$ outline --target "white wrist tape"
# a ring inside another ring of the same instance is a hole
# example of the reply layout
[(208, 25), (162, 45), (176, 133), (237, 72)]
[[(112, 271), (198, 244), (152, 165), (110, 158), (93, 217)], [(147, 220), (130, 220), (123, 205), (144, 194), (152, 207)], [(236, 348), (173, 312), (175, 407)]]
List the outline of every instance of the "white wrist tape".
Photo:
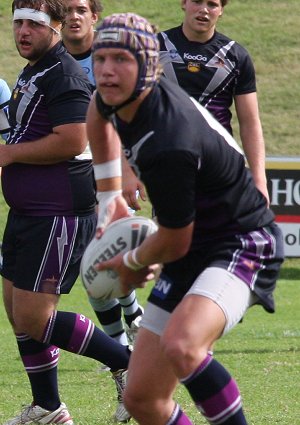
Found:
[(93, 167), (94, 171), (94, 175), (96, 180), (122, 176), (121, 160), (122, 159), (118, 158), (101, 164), (95, 164)]
[(105, 228), (107, 224), (107, 222), (109, 218), (109, 206), (117, 196), (121, 196), (122, 192), (121, 190), (115, 190), (113, 191), (97, 192), (96, 196), (97, 200), (99, 203), (98, 211), (98, 215), (97, 228)]
[(131, 255), (132, 255), (132, 259), (133, 263), (140, 267), (141, 268), (145, 267), (144, 265), (137, 260), (137, 253), (138, 247), (137, 247), (133, 249)]
[[(125, 253), (123, 257), (123, 261), (124, 265), (132, 270), (137, 271), (145, 267), (146, 266), (142, 264), (137, 261), (136, 254), (138, 247), (133, 250), (134, 251), (129, 251)], [(129, 261), (129, 256), (131, 253), (131, 261)]]
[(97, 192), (96, 195), (97, 200), (100, 205), (100, 208), (107, 208), (108, 204), (116, 197), (121, 195), (122, 194), (122, 190), (111, 190), (113, 191), (109, 191)]

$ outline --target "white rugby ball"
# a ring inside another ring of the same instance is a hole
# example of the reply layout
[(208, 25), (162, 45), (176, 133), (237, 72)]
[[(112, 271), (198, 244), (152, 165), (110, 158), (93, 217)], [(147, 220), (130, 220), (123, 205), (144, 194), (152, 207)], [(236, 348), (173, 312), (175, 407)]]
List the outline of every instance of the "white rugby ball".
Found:
[(122, 291), (117, 273), (112, 270), (99, 271), (94, 267), (98, 264), (115, 256), (120, 253), (124, 253), (135, 248), (141, 244), (145, 238), (157, 231), (157, 226), (155, 222), (148, 218), (140, 216), (130, 216), (115, 221), (108, 225), (100, 239), (94, 238), (87, 247), (82, 258), (80, 272), (82, 282), (87, 292), (92, 298), (106, 300), (121, 297), (125, 295)]

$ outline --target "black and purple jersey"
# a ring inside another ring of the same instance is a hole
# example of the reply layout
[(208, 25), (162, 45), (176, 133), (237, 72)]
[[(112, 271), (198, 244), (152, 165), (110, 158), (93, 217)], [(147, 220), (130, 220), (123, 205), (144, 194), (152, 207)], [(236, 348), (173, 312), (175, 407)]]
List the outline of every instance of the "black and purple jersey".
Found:
[(273, 221), (274, 214), (267, 208), (265, 198), (256, 188), (250, 172), (245, 166), (245, 159), (235, 140), (212, 116), (208, 111), (190, 97), (181, 89), (163, 76), (161, 81), (145, 99), (130, 125), (122, 122), (116, 116), (116, 125), (122, 141), (127, 159), (145, 184), (159, 223), (165, 227), (174, 228), (184, 227), (195, 220), (195, 228), (192, 249), (205, 245), (207, 241), (253, 230), (269, 224)]
[(230, 110), (234, 96), (256, 92), (255, 70), (251, 59), (248, 53), (241, 45), (218, 32), (206, 43), (202, 43), (188, 40), (182, 30), (182, 25), (158, 34), (161, 46), (160, 59), (166, 77), (179, 85), (191, 96), (212, 113), (215, 118), (232, 134), (231, 121), (232, 114)]
[(129, 124), (122, 121), (115, 115), (114, 121), (122, 142), (125, 154), (130, 164), (144, 183), (159, 224), (167, 228), (182, 228), (194, 222), (194, 230), (189, 253), (177, 261), (163, 265), (170, 278), (178, 276), (184, 288), (183, 294), (188, 290), (197, 276), (209, 265), (220, 267), (228, 270), (246, 282), (257, 294), (268, 311), (275, 311), (272, 295), (279, 265), (282, 261), (282, 255), (280, 233), (273, 221), (275, 216), (267, 206), (265, 198), (256, 187), (249, 171), (245, 164), (244, 156), (236, 142), (221, 124), (202, 106), (177, 85), (163, 77), (143, 101), (133, 119)]
[[(92, 91), (92, 87), (80, 66), (59, 42), (50, 50), (33, 66), (27, 65), (20, 74), (14, 87), (9, 105), (9, 119), (11, 131), (7, 144), (15, 144), (33, 142), (52, 133), (54, 128), (61, 125), (85, 122), (87, 109)], [(95, 203), (95, 193), (91, 155), (88, 151), (67, 161), (46, 165), (39, 165), (16, 163), (4, 167), (2, 174), (2, 187), (4, 196), (7, 203), (15, 213), (30, 216), (76, 215), (81, 216), (89, 215), (94, 211)]]

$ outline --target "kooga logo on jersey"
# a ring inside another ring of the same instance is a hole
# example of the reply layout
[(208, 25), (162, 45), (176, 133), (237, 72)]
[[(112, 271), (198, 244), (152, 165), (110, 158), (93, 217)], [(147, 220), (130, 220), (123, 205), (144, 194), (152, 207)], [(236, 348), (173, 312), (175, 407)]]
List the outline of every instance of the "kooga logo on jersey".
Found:
[(200, 61), (207, 62), (207, 57), (203, 56), (200, 54), (196, 55), (192, 55), (189, 53), (184, 53), (184, 58), (185, 60), (189, 60)]

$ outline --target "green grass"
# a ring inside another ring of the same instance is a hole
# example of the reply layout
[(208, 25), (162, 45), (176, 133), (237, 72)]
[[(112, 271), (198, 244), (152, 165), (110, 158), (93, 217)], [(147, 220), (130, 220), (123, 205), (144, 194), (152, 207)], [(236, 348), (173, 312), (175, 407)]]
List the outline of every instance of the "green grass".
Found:
[[(261, 116), (268, 155), (298, 155), (298, 136), (300, 132), (300, 111), (298, 106), (300, 89), (300, 46), (299, 41), (298, 18), (300, 14), (300, 0), (231, 0), (225, 8), (225, 12), (219, 23), (218, 29), (242, 44), (247, 48), (253, 58), (257, 72), (258, 92)], [(159, 26), (161, 30), (179, 24), (183, 18), (179, 0), (153, 0), (149, 1), (131, 0), (103, 0), (104, 10), (104, 16), (114, 12), (132, 11), (143, 15)], [(1, 54), (0, 65), (0, 78), (5, 78), (12, 86), (24, 61), (19, 57), (14, 45), (11, 28), (11, 15), (10, 10), (11, 0), (1, 0), (0, 9), (0, 50)], [(234, 126), (236, 137), (238, 138), (236, 120)]]
[[(300, 308), (299, 285), (300, 265), (298, 259), (287, 259), (284, 264), (276, 292), (277, 312), (272, 315), (265, 313), (261, 307), (253, 307), (247, 314), (242, 324), (238, 325), (233, 331), (216, 343), (214, 356), (228, 369), (238, 382), (244, 401), (244, 406), (250, 425), (296, 425), (300, 424), (298, 417), (300, 409), (300, 383), (298, 378), (300, 373), (300, 345), (299, 312)], [(59, 382), (62, 401), (66, 402), (75, 420), (76, 425), (101, 425), (112, 424), (112, 417), (115, 407), (115, 388), (109, 373), (100, 373), (98, 364), (93, 360), (61, 351), (61, 358), (59, 364)], [(28, 381), (18, 354), (16, 343), (13, 334), (6, 318), (3, 306), (0, 302), (0, 335), (1, 345), (0, 368), (0, 423), (15, 414), (21, 407), (22, 403), (29, 403), (31, 399)], [(97, 319), (90, 307), (79, 279), (69, 296), (61, 296), (60, 309), (85, 314), (97, 323)], [(196, 425), (205, 425), (203, 418), (197, 413), (183, 387), (178, 387), (176, 398)], [(3, 230), (7, 209), (3, 201), (0, 201), (0, 230)], [(139, 301), (144, 305), (151, 286), (151, 283), (146, 289), (137, 290)], [(149, 216), (149, 205), (145, 204), (142, 213)]]
[[(277, 312), (273, 315), (266, 314), (261, 308), (255, 307), (249, 311), (242, 323), (215, 345), (215, 355), (229, 370), (238, 382), (244, 401), (244, 406), (250, 425), (299, 425), (300, 395), (300, 345), (299, 312), (300, 308), (299, 285), (300, 268), (299, 259), (289, 259), (284, 263), (276, 292)], [(299, 94), (300, 90), (300, 52), (298, 22), (300, 11), (300, 0), (230, 0), (219, 26), (219, 30), (234, 38), (246, 47), (252, 56), (256, 65), (261, 114), (268, 154), (297, 155), (300, 130)], [(111, 424), (111, 417), (115, 407), (115, 393), (114, 384), (108, 373), (98, 373), (99, 365), (92, 360), (62, 352), (59, 371), (61, 397), (67, 404), (74, 417), (76, 425), (100, 425)], [(0, 335), (1, 345), (0, 368), (0, 424), (19, 410), (22, 403), (31, 401), (27, 379), (20, 361), (14, 337), (6, 318), (3, 307), (0, 303)], [(154, 0), (150, 1), (130, 0), (103, 1), (106, 14), (122, 11), (134, 11), (147, 17), (162, 29), (178, 24), (182, 16), (178, 0)], [(0, 0), (0, 78), (5, 78), (11, 86), (24, 62), (18, 55), (14, 46), (11, 29), (10, 0)], [(60, 307), (65, 310), (82, 312), (96, 321), (79, 280), (70, 295), (62, 297)], [(204, 421), (194, 408), (184, 389), (180, 387), (175, 395), (196, 425), (205, 425)], [(0, 200), (0, 236), (1, 240), (8, 207)], [(144, 304), (150, 288), (138, 291), (139, 301)]]
[[(300, 373), (299, 340), (300, 334), (298, 317), (300, 308), (299, 285), (299, 269), (298, 260), (286, 260), (276, 292), (277, 311), (274, 315), (266, 314), (261, 307), (253, 307), (246, 316), (243, 322), (215, 345), (215, 358), (225, 365), (238, 382), (244, 401), (244, 406), (250, 425), (265, 425), (276, 424), (283, 425), (300, 424), (298, 417), (300, 409), (300, 382), (298, 378)], [(115, 407), (115, 392), (114, 385), (109, 373), (99, 372), (99, 365), (93, 360), (61, 352), (59, 371), (60, 388), (62, 400), (66, 402), (75, 419), (77, 425), (103, 425), (112, 423), (111, 417)], [(17, 352), (15, 341), (1, 305), (0, 310), (0, 333), (2, 352), (0, 359), (0, 423), (15, 413), (24, 402), (31, 402), (27, 379)], [(70, 296), (62, 296), (60, 309), (80, 312), (95, 320), (94, 314), (88, 304), (83, 288), (78, 280)], [(177, 392), (176, 398), (188, 413), (195, 424), (201, 425), (206, 423), (196, 411), (184, 389), (180, 387)], [(144, 304), (150, 287), (138, 291), (138, 299)]]
[[(299, 312), (300, 308), (299, 285), (300, 266), (298, 259), (287, 259), (284, 264), (276, 292), (277, 312), (272, 315), (265, 313), (261, 307), (253, 307), (247, 314), (243, 322), (230, 333), (215, 344), (215, 357), (226, 367), (238, 382), (243, 398), (245, 411), (250, 425), (296, 425), (300, 424), (298, 417), (300, 406), (300, 383), (298, 378), (300, 373), (300, 345)], [(112, 417), (115, 407), (115, 388), (109, 373), (99, 372), (99, 364), (93, 360), (61, 351), (61, 358), (59, 364), (59, 379), (61, 398), (68, 406), (75, 420), (76, 425), (101, 425), (112, 424)], [(16, 343), (1, 303), (0, 308), (0, 334), (1, 346), (0, 367), (0, 423), (15, 414), (21, 407), (22, 403), (29, 403), (31, 399), (28, 381), (18, 354)], [(78, 279), (70, 295), (61, 297), (60, 309), (85, 314), (97, 323), (97, 320), (87, 300), (83, 287)], [(196, 425), (205, 425), (205, 421), (197, 412), (183, 387), (178, 387), (176, 398)], [(145, 305), (151, 284), (145, 289), (138, 290), (137, 295), (141, 304)], [(7, 208), (0, 200), (0, 229), (3, 230)], [(142, 214), (149, 215), (149, 205), (145, 204)]]

